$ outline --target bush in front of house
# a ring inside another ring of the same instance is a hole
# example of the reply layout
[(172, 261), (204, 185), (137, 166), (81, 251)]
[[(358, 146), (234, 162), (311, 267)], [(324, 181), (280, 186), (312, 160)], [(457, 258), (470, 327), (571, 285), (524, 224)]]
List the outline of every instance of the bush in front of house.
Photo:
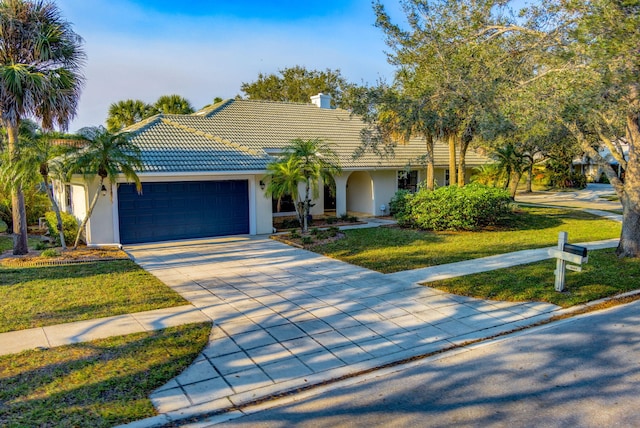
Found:
[[(66, 244), (68, 245), (73, 244), (77, 234), (79, 225), (77, 220), (73, 215), (63, 212), (61, 212), (63, 227), (63, 232)], [(57, 225), (57, 220), (55, 212), (51, 211), (45, 213), (45, 218), (50, 237), (58, 246), (61, 245)]]
[(414, 195), (408, 190), (398, 190), (392, 198), (389, 203), (390, 214), (395, 218), (400, 226), (411, 226), (411, 213), (410, 202)]
[(438, 231), (445, 230), (473, 230), (483, 227), (497, 224), (507, 219), (512, 214), (512, 201), (507, 190), (473, 183), (462, 187), (454, 186), (441, 187), (432, 191), (422, 188), (409, 198), (405, 210), (409, 212), (406, 223), (421, 229)]

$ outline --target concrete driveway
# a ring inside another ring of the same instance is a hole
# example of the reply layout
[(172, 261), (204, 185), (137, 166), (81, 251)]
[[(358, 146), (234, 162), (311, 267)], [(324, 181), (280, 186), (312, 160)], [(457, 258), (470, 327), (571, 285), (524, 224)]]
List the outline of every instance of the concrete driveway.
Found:
[(192, 365), (183, 373), (153, 393), (151, 399), (161, 415), (148, 424), (169, 422), (190, 416), (221, 411), (280, 393), (358, 373), (411, 357), (444, 349), (475, 339), (487, 337), (550, 317), (556, 306), (542, 303), (512, 303), (480, 300), (447, 294), (418, 284), (397, 274), (385, 275), (282, 244), (265, 237), (240, 236), (214, 239), (128, 246), (127, 250), (139, 264), (183, 296), (214, 322), (209, 344)]

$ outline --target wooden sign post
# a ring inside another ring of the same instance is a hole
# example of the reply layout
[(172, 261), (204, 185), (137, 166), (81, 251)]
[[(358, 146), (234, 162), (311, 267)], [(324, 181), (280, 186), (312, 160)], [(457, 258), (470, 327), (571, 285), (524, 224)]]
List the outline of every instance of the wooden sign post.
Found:
[[(560, 232), (558, 240), (558, 249), (549, 249), (548, 254), (553, 257), (557, 258), (555, 274), (555, 291), (562, 292), (565, 288), (565, 268), (574, 271), (582, 271), (582, 264), (588, 262), (587, 248), (575, 245), (568, 244), (568, 232)], [(573, 263), (575, 264), (567, 264), (567, 262)]]

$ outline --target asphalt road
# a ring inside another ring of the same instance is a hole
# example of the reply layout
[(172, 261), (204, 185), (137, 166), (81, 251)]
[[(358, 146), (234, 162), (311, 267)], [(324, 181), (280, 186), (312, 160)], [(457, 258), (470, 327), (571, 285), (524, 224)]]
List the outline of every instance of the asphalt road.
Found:
[(371, 378), (360, 383), (326, 392), (319, 396), (252, 414), (215, 426), (234, 427), (562, 427), (640, 427), (640, 301), (634, 303), (574, 318), (524, 332), (499, 341), (475, 346), (464, 352), (425, 360), (392, 374)]

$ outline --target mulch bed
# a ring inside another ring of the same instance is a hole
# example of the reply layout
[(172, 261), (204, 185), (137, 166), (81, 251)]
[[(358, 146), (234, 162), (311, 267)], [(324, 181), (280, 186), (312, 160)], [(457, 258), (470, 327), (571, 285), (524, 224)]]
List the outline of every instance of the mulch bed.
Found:
[[(316, 237), (309, 233), (302, 235), (299, 237), (293, 237), (289, 234), (283, 234), (271, 235), (271, 239), (273, 239), (291, 246), (304, 249), (308, 249), (313, 247), (330, 243), (341, 239), (345, 237), (344, 233), (339, 232), (335, 236), (331, 237), (327, 237), (322, 239), (317, 239)], [(302, 240), (303, 236), (309, 236), (313, 237), (313, 242), (309, 244), (304, 244)]]
[(75, 250), (69, 249), (64, 251), (57, 249), (59, 255), (52, 257), (44, 257), (41, 255), (43, 251), (31, 251), (26, 255), (17, 256), (12, 254), (11, 249), (0, 255), (0, 263), (5, 266), (14, 267), (56, 265), (94, 262), (98, 261), (125, 260), (130, 258), (123, 250), (114, 247), (96, 248), (79, 247)]

